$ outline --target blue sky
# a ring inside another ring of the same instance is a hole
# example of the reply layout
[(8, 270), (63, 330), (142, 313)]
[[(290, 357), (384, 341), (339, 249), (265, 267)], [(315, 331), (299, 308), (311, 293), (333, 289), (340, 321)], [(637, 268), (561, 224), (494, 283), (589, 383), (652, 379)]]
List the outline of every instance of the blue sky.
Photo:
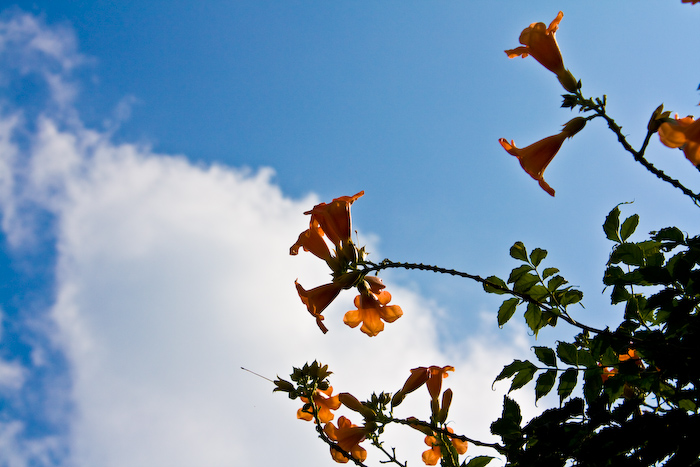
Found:
[[(566, 66), (583, 82), (584, 95), (608, 95), (608, 108), (636, 147), (641, 143), (649, 116), (659, 103), (682, 115), (697, 114), (700, 62), (693, 60), (700, 6), (651, 1), (625, 2), (196, 2), (18, 1), (0, 12), (0, 320), (0, 466), (166, 465), (250, 465), (273, 438), (291, 466), (329, 461), (326, 448), (294, 416), (296, 403), (269, 392), (269, 384), (237, 370), (242, 365), (272, 377), (318, 357), (336, 370), (336, 388), (363, 396), (376, 389), (395, 390), (415, 365), (454, 364), (455, 430), (485, 438), (503, 395), (489, 385), (504, 363), (536, 342), (515, 322), (499, 331), (494, 320), (499, 298), (484, 295), (476, 285), (427, 273), (392, 271), (383, 277), (406, 315), (373, 340), (341, 324), (353, 294), (342, 295), (327, 312), (330, 334), (321, 335), (293, 292), (294, 278), (308, 287), (327, 281), (327, 273), (314, 258), (286, 256), (306, 221), (302, 213), (319, 201), (366, 190), (353, 207), (353, 221), (375, 259), (426, 262), (484, 275), (507, 275), (513, 264), (506, 252), (517, 239), (550, 250), (549, 262), (586, 293), (580, 320), (603, 327), (621, 313), (609, 306), (600, 281), (610, 247), (600, 227), (607, 213), (619, 202), (634, 201), (622, 214), (641, 214), (640, 233), (674, 224), (693, 234), (698, 228), (697, 208), (674, 188), (659, 183), (616, 144), (614, 136), (596, 119), (565, 145), (544, 176), (558, 194), (551, 199), (497, 143), (500, 136), (524, 146), (555, 133), (574, 115), (559, 107), (561, 90), (554, 76), (530, 58), (509, 60), (502, 50), (517, 46), (520, 31), (533, 21), (550, 22), (561, 8), (565, 15), (557, 35)], [(665, 148), (654, 137), (647, 154), (653, 163), (697, 192), (697, 174), (679, 152)], [(397, 444), (420, 453), (420, 440), (397, 435)], [(564, 330), (541, 332), (539, 343), (570, 335)]]

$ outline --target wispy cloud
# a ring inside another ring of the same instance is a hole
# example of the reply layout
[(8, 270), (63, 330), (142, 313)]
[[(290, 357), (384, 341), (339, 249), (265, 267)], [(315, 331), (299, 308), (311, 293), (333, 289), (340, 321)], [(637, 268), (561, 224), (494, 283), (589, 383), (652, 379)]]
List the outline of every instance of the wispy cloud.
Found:
[[(37, 354), (56, 348), (65, 362), (63, 377), (71, 383), (52, 387), (46, 384), (33, 388), (41, 399), (58, 401), (53, 408), (41, 405), (46, 417), (62, 428), (41, 436), (30, 436), (26, 422), (4, 414), (0, 424), (0, 448), (10, 456), (7, 465), (144, 466), (208, 466), (269, 464), (272, 452), (284, 453), (286, 466), (329, 463), (328, 448), (318, 441), (311, 426), (295, 419), (297, 403), (271, 393), (272, 384), (240, 370), (241, 365), (268, 376), (284, 376), (295, 366), (318, 358), (332, 367), (336, 389), (367, 397), (372, 390), (399, 388), (413, 366), (453, 364), (458, 370), (448, 381), (455, 390), (454, 417), (471, 436), (487, 436), (488, 422), (498, 417), (502, 393), (490, 391), (490, 382), (515, 349), (528, 345), (517, 340), (493, 350), (494, 337), (478, 316), (474, 318), (481, 335), (456, 343), (440, 343), (434, 303), (389, 280), (393, 301), (403, 307), (405, 315), (374, 340), (344, 326), (340, 317), (351, 305), (352, 296), (344, 293), (326, 313), (331, 333), (322, 336), (296, 296), (293, 281), (297, 277), (310, 287), (328, 280), (322, 263), (309, 255), (290, 257), (287, 250), (308, 223), (302, 213), (319, 201), (314, 195), (292, 200), (274, 182), (274, 170), (195, 165), (183, 157), (153, 153), (147, 146), (113, 143), (109, 133), (85, 128), (77, 118), (40, 113), (32, 122), (10, 103), (0, 115), (0, 200), (5, 235), (17, 249), (28, 235), (50, 242), (56, 254), (52, 304), (47, 311), (15, 318), (43, 323), (43, 341), (32, 341)], [(84, 61), (69, 30), (50, 27), (22, 13), (8, 16), (0, 24), (0, 54), (6, 54), (22, 73), (1, 79), (21, 79), (28, 72), (39, 72), (52, 91), (46, 104), (68, 106), (76, 89), (71, 72)], [(55, 363), (55, 357), (24, 367), (0, 361), (0, 383), (16, 393), (23, 389), (25, 374)], [(421, 452), (422, 435), (403, 431), (392, 436), (412, 459)], [(403, 409), (425, 416), (427, 399), (420, 403), (408, 401)], [(49, 223), (37, 221), (37, 211), (51, 219)], [(37, 232), (49, 228), (50, 236)]]

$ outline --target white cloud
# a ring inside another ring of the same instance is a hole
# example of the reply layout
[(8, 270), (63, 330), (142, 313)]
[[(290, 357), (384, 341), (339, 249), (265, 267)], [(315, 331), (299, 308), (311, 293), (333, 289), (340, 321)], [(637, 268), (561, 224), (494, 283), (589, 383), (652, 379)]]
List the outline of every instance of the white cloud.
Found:
[[(318, 440), (310, 424), (294, 419), (299, 403), (272, 392), (272, 384), (239, 369), (243, 366), (269, 377), (288, 375), (292, 366), (317, 359), (330, 365), (336, 390), (353, 392), (363, 399), (373, 390), (398, 390), (413, 366), (454, 364), (458, 371), (445, 382), (456, 391), (452, 418), (456, 429), (476, 438), (488, 435), (488, 424), (499, 415), (502, 393), (491, 391), (491, 381), (514, 351), (528, 345), (520, 340), (494, 348), (495, 337), (478, 317), (473, 318), (480, 334), (452, 346), (439, 342), (434, 304), (396, 283), (387, 284), (406, 314), (375, 339), (342, 325), (342, 313), (351, 308), (352, 294), (344, 292), (326, 313), (330, 334), (322, 335), (299, 301), (292, 283), (297, 278), (309, 288), (329, 279), (322, 263), (307, 253), (291, 258), (287, 252), (308, 221), (302, 213), (320, 200), (311, 194), (300, 201), (285, 196), (274, 182), (272, 169), (249, 170), (191, 164), (186, 158), (152, 153), (149, 148), (111, 142), (108, 135), (84, 128), (80, 124), (41, 117), (26, 152), (11, 142), (23, 123), (11, 113), (0, 118), (0, 202), (4, 212), (3, 226), (9, 238), (17, 240), (40, 226), (25, 216), (29, 205), (53, 215), (57, 250), (56, 301), (49, 315), (58, 329), (52, 337), (65, 353), (73, 382), (68, 395), (75, 409), (64, 414), (69, 433), (67, 466), (182, 466), (265, 465), (280, 461), (288, 466), (329, 463), (328, 448)], [(77, 62), (74, 46), (40, 28), (28, 42), (61, 65), (64, 74)], [(402, 429), (396, 438), (413, 465), (419, 462), (423, 435)], [(398, 414), (408, 415), (428, 408), (425, 393), (411, 395)], [(17, 433), (19, 424), (3, 425), (2, 430)], [(377, 463), (380, 453), (371, 452), (370, 462)], [(20, 16), (22, 24), (33, 24), (31, 18)], [(362, 209), (362, 199), (353, 208)]]

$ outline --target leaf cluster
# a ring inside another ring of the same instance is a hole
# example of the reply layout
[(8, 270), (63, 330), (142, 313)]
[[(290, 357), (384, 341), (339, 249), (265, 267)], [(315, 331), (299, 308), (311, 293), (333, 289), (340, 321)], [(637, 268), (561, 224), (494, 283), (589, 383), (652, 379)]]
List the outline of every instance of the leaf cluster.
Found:
[[(700, 303), (700, 237), (688, 237), (674, 226), (650, 233), (649, 238), (639, 242), (629, 242), (639, 223), (639, 216), (633, 215), (621, 222), (619, 204), (608, 215), (603, 226), (606, 237), (614, 243), (604, 276), (604, 283), (611, 288), (611, 303), (625, 305), (624, 319), (616, 329), (591, 332), (586, 328), (571, 342), (558, 342), (555, 349), (542, 346), (533, 348), (538, 363), (517, 360), (506, 366), (495, 381), (512, 378), (510, 391), (523, 387), (538, 375), (535, 385), (536, 401), (556, 387), (561, 406), (544, 412), (524, 425), (518, 404), (506, 396), (502, 415), (491, 427), (493, 433), (501, 436), (509, 466), (542, 465), (620, 466), (654, 465), (681, 466), (700, 465), (700, 443), (696, 442), (694, 433), (700, 433), (699, 396), (697, 388), (700, 377), (698, 338), (700, 330), (698, 307)], [(581, 396), (571, 397), (580, 380), (584, 381)], [(524, 252), (518, 254), (519, 259), (527, 261)]]

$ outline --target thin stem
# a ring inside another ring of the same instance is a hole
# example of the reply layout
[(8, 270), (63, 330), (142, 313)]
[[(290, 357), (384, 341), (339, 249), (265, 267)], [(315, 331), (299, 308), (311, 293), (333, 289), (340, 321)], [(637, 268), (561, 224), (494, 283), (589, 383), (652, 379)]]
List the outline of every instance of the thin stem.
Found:
[(604, 102), (599, 100), (596, 104), (592, 99), (585, 99), (579, 89), (576, 93), (583, 111), (590, 110), (594, 111), (596, 115), (605, 119), (609, 127), (617, 137), (619, 141), (625, 150), (632, 154), (636, 161), (643, 165), (649, 171), (662, 180), (681, 190), (686, 195), (691, 198), (696, 205), (700, 207), (700, 195), (692, 192), (677, 180), (672, 178), (667, 175), (644, 158), (644, 153), (654, 132), (649, 130), (639, 151), (635, 150), (629, 143), (621, 131), (621, 127), (606, 113)]
[(407, 467), (407, 462), (402, 463), (396, 458), (395, 453), (395, 448), (392, 448), (392, 453), (390, 453), (383, 447), (383, 443), (378, 441), (379, 440), (372, 437), (371, 444), (383, 452), (389, 459), (388, 461), (380, 461), (380, 463), (394, 463), (402, 467)]
[(603, 331), (578, 322), (569, 316), (568, 313), (561, 313), (559, 309), (554, 309), (549, 306), (538, 301), (526, 294), (515, 291), (483, 278), (480, 276), (432, 265), (427, 265), (420, 263), (395, 262), (385, 259), (381, 263), (377, 264), (370, 262), (365, 263), (371, 267), (365, 268), (366, 273), (392, 268), (396, 268), (424, 270), (466, 278), (470, 279), (492, 288), (514, 296), (526, 302), (535, 304), (537, 306), (555, 314), (568, 323), (583, 330), (595, 333), (602, 333)]
[(413, 419), (411, 420), (397, 419), (392, 417), (387, 419), (386, 421), (400, 424), (414, 427), (417, 426), (422, 426), (430, 429), (437, 433), (440, 433), (452, 438), (467, 442), (477, 446), (492, 448), (500, 453), (502, 453), (505, 447), (496, 443), (487, 443), (472, 439), (466, 436), (453, 433), (451, 433), (446, 429), (434, 426), (427, 422)]

